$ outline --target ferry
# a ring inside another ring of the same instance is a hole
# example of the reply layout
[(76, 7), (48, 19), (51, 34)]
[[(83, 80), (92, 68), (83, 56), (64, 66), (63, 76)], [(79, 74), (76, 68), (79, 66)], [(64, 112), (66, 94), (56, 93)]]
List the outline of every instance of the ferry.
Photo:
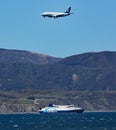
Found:
[(59, 105), (49, 104), (49, 106), (47, 107), (41, 108), (39, 111), (39, 113), (83, 113), (84, 111), (85, 110), (80, 107), (77, 107), (73, 105)]

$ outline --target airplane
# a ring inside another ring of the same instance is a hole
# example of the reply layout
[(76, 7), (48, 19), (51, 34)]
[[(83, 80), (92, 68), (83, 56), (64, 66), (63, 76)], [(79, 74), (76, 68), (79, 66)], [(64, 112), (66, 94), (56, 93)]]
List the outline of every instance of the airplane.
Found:
[(73, 13), (70, 13), (71, 9), (71, 7), (70, 7), (64, 12), (45, 12), (41, 13), (41, 16), (45, 17), (54, 18), (63, 17), (68, 16)]

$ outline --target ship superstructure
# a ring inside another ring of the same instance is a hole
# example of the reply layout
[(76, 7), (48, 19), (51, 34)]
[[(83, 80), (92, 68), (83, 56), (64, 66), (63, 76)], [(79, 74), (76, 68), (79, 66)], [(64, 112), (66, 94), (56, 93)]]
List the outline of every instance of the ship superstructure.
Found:
[(45, 107), (40, 110), (39, 109), (39, 113), (81, 113), (85, 110), (80, 107), (77, 107), (71, 104), (72, 105), (59, 105), (49, 104), (49, 106), (47, 107)]

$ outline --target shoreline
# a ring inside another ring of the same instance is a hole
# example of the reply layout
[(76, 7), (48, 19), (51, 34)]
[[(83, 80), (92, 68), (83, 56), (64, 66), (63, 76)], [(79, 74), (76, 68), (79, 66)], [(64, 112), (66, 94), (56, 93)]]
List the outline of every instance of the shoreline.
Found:
[[(102, 111), (85, 111), (82, 113), (80, 114), (87, 113), (106, 113), (109, 112), (107, 113), (114, 112), (115, 114), (116, 110), (110, 110), (104, 111), (100, 110)], [(41, 114), (38, 112), (14, 112), (10, 113), (0, 113), (0, 115), (11, 114)], [(79, 114), (81, 113), (76, 113)], [(67, 114), (68, 114), (68, 113), (67, 112)], [(71, 112), (71, 114), (72, 114), (72, 113)]]

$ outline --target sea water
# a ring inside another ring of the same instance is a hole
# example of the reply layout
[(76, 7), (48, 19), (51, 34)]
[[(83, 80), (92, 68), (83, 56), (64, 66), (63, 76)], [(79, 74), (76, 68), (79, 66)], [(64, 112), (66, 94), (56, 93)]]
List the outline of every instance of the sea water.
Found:
[(116, 130), (116, 112), (83, 112), (85, 113), (77, 114), (1, 114), (0, 117), (0, 130)]

